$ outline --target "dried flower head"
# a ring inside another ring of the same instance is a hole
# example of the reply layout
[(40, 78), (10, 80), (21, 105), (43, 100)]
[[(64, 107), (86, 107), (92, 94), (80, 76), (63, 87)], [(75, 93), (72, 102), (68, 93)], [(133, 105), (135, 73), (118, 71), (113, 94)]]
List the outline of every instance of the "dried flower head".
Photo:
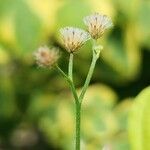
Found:
[(50, 49), (46, 46), (43, 46), (39, 48), (34, 54), (37, 64), (41, 67), (46, 67), (50, 68), (56, 64), (58, 60), (59, 56), (59, 52), (58, 49), (54, 48)]
[(94, 13), (94, 14), (87, 16), (84, 18), (84, 22), (87, 27), (88, 27), (88, 31), (92, 37), (93, 39), (97, 39), (101, 37), (106, 29), (110, 28), (114, 25), (113, 24), (111, 20), (108, 16), (99, 14), (100, 13)]
[(63, 43), (66, 49), (69, 53), (72, 53), (79, 49), (89, 38), (90, 40), (90, 35), (85, 31), (81, 29), (72, 27), (64, 27), (66, 28), (61, 28), (60, 31), (62, 37)]

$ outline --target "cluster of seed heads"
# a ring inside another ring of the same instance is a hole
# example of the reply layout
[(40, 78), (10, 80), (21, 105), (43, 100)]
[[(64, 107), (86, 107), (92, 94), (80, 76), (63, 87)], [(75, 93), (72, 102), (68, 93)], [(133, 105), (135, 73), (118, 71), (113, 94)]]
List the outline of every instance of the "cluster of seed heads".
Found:
[[(79, 28), (71, 27), (65, 27), (60, 29), (61, 39), (62, 37), (62, 43), (67, 51), (70, 53), (73, 53), (78, 50), (84, 45), (87, 40), (91, 39), (91, 38), (96, 40), (100, 38), (102, 36), (106, 29), (111, 28), (113, 25), (111, 20), (108, 16), (99, 14), (100, 13), (94, 13), (94, 14), (87, 16), (83, 19), (84, 22), (87, 27), (87, 32), (84, 30)], [(59, 54), (58, 49), (54, 48), (50, 49), (46, 46), (42, 46), (44, 47), (40, 47), (35, 53), (35, 57), (37, 64), (41, 67), (46, 67), (50, 68), (56, 64), (59, 58)]]

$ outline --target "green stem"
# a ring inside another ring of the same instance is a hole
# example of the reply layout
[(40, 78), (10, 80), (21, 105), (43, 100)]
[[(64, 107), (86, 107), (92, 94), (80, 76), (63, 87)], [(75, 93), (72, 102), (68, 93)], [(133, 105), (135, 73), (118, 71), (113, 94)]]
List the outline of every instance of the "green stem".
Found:
[(92, 61), (90, 67), (89, 72), (88, 70), (88, 75), (87, 76), (83, 87), (81, 93), (79, 97), (79, 102), (82, 103), (82, 101), (86, 92), (88, 87), (91, 80), (91, 78), (93, 74), (97, 59), (99, 58), (99, 55), (102, 48), (102, 46), (98, 45), (97, 46), (97, 41), (95, 40), (93, 40), (93, 50), (92, 48), (93, 54)]
[(76, 106), (76, 150), (80, 150), (80, 132), (81, 118), (81, 105), (79, 102)]
[(78, 97), (73, 83), (70, 79), (63, 71), (59, 66), (56, 66), (57, 69), (60, 73), (65, 79), (69, 84), (75, 100), (75, 104), (76, 108), (75, 107), (76, 115), (76, 150), (80, 150), (80, 127), (81, 113), (81, 104), (79, 102), (79, 98)]
[(70, 53), (69, 64), (68, 71), (68, 75), (71, 81), (73, 81), (73, 72), (72, 74), (73, 70), (73, 53)]
[(75, 103), (78, 103), (78, 96), (75, 88), (73, 83), (70, 79), (59, 66), (56, 66), (57, 69), (60, 73), (65, 79), (69, 84), (70, 87), (74, 97), (75, 101)]
[[(75, 109), (76, 113), (76, 150), (80, 150), (80, 127), (81, 113), (81, 106), (79, 102), (79, 101), (80, 100), (76, 101)], [(69, 61), (68, 70), (68, 75), (70, 79), (72, 82), (73, 84), (73, 55), (74, 54), (70, 53)]]
[(96, 62), (99, 57), (100, 51), (102, 48), (96, 44), (96, 41), (93, 41), (93, 55), (91, 65), (87, 76), (83, 87), (81, 93), (79, 97), (78, 97), (73, 81), (73, 55), (71, 52), (70, 55), (68, 69), (68, 77), (57, 65), (56, 67), (58, 70), (66, 80), (69, 84), (75, 100), (76, 119), (76, 150), (80, 150), (80, 132), (81, 116), (81, 109), (82, 101), (83, 99), (90, 82), (92, 76), (96, 63)]
[(87, 76), (83, 87), (82, 90), (82, 91), (79, 97), (80, 102), (82, 102), (83, 99), (85, 94), (90, 82), (92, 75), (93, 74), (97, 59), (95, 56), (94, 52), (93, 55), (93, 56), (90, 68)]

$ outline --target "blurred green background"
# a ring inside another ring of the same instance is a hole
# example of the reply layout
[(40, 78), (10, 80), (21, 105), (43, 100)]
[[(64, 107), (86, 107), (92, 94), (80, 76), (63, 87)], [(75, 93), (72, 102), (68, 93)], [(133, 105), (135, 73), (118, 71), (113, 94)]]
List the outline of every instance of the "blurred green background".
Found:
[[(146, 88), (150, 82), (150, 15), (150, 0), (0, 0), (0, 150), (22, 150), (26, 149), (33, 150), (73, 150), (74, 144), (74, 130), (75, 126), (74, 117), (74, 104), (67, 84), (59, 74), (54, 70), (41, 69), (37, 67), (33, 58), (33, 52), (41, 45), (58, 46), (61, 50), (61, 57), (59, 64), (63, 70), (67, 71), (68, 55), (61, 45), (59, 37), (59, 28), (66, 26), (74, 26), (86, 29), (83, 23), (83, 17), (94, 12), (98, 12), (106, 14), (112, 18), (114, 25), (113, 29), (109, 30), (99, 41), (104, 47), (94, 73), (91, 83), (84, 100), (82, 115), (82, 150), (115, 150), (150, 150), (150, 101), (150, 88)], [(91, 59), (91, 45), (89, 41), (80, 51), (75, 54), (74, 67), (74, 80), (79, 91), (85, 79)]]

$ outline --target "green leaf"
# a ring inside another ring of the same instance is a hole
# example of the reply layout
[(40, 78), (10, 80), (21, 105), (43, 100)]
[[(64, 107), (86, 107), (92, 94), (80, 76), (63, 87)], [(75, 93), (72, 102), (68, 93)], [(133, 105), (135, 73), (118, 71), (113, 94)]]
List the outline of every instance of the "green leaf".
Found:
[(147, 46), (148, 48), (146, 49), (150, 50), (150, 41), (149, 43), (150, 35), (150, 29), (149, 31), (150, 23), (150, 17), (146, 14), (150, 14), (150, 1), (145, 1), (141, 2), (143, 3), (140, 8), (137, 22), (138, 22), (138, 28), (139, 26), (138, 30), (139, 34), (139, 38), (142, 43), (143, 44)]
[(148, 87), (142, 91), (135, 99), (133, 106), (129, 115), (129, 126), (128, 126), (130, 142), (131, 142), (131, 146), (132, 150), (149, 150), (150, 148), (150, 113), (150, 87)]
[(41, 26), (39, 18), (34, 14), (33, 13), (29, 8), (26, 3), (22, 1), (18, 1), (16, 5), (16, 12), (15, 21), (16, 37), (19, 49), (23, 52), (29, 52), (34, 50), (37, 46), (40, 40), (41, 30)]

